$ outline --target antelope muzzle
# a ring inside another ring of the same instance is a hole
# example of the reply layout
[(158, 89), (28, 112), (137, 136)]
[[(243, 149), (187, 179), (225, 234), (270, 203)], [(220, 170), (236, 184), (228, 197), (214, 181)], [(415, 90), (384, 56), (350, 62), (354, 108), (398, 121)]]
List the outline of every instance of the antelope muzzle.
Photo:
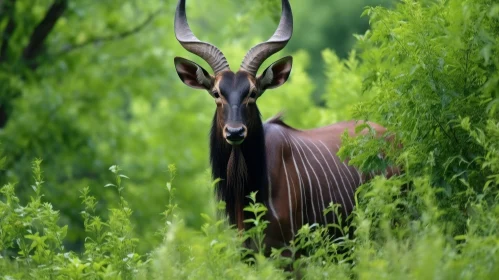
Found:
[(227, 142), (231, 145), (239, 145), (243, 142), (247, 135), (247, 130), (246, 126), (242, 125), (238, 126), (233, 126), (225, 125), (224, 130), (224, 137)]

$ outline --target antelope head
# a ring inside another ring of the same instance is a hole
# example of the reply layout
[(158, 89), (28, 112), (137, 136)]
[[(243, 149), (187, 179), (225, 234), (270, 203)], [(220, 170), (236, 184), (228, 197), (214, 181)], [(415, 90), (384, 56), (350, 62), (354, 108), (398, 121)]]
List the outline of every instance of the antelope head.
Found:
[(270, 39), (251, 48), (244, 58), (239, 70), (235, 72), (231, 71), (228, 63), (223, 53), (213, 45), (199, 40), (193, 33), (188, 25), (185, 8), (185, 0), (179, 0), (175, 16), (175, 34), (177, 39), (185, 49), (205, 60), (212, 69), (212, 74), (197, 64), (189, 60), (178, 57), (174, 59), (176, 70), (183, 83), (194, 88), (207, 90), (214, 99), (217, 106), (216, 123), (224, 138), (230, 145), (240, 145), (251, 131), (252, 124), (260, 121), (260, 114), (256, 105), (256, 100), (263, 94), (265, 90), (278, 87), (287, 81), (292, 67), (292, 56), (287, 56), (271, 64), (261, 75), (257, 76), (257, 72), (262, 63), (272, 55), (284, 48), (291, 37), (293, 28), (293, 18), (289, 0), (282, 0), (282, 12), (280, 22), (277, 29)]

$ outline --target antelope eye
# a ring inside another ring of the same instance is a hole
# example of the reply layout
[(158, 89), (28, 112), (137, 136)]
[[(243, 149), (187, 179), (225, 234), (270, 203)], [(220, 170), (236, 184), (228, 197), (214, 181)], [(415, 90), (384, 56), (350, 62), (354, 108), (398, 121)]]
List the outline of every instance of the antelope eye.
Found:
[(255, 99), (256, 97), (256, 92), (253, 91), (250, 95), (250, 99), (251, 98)]
[(215, 98), (219, 99), (218, 98), (220, 97), (218, 93), (219, 92), (213, 92), (214, 99)]

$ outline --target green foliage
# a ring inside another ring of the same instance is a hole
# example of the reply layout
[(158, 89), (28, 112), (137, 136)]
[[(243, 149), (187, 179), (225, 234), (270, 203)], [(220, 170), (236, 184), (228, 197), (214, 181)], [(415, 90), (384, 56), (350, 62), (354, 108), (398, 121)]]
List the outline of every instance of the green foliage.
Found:
[[(287, 85), (264, 94), (258, 103), (265, 119), (283, 109), (287, 123), (300, 128), (309, 128), (353, 118), (378, 122), (388, 128), (385, 136), (393, 140), (390, 144), (376, 137), (368, 124), (360, 123), (358, 130), (367, 131), (363, 137), (343, 136), (340, 154), (365, 172), (382, 170), (393, 163), (403, 168), (403, 175), (387, 179), (380, 175), (357, 190), (355, 213), (327, 226), (305, 225), (288, 249), (263, 248), (265, 206), (255, 201), (246, 208), (254, 217), (245, 221), (256, 226), (240, 234), (216, 213), (225, 207), (214, 200), (207, 159), (207, 136), (214, 106), (208, 94), (191, 90), (180, 83), (172, 65), (173, 57), (179, 55), (207, 65), (180, 48), (171, 31), (174, 1), (140, 1), (69, 2), (67, 13), (60, 18), (36, 60), (37, 68), (21, 57), (32, 28), (42, 19), (52, 1), (16, 2), (14, 14), (0, 8), (0, 29), (5, 31), (11, 17), (18, 23), (7, 44), (7, 57), (0, 56), (0, 124), (5, 113), (9, 116), (5, 126), (0, 125), (0, 184), (0, 279), (283, 279), (297, 275), (281, 270), (292, 266), (298, 274), (311, 279), (498, 279), (499, 193), (499, 5), (491, 0), (402, 0), (392, 9), (377, 7), (364, 9), (372, 28), (361, 36), (347, 58), (343, 42), (332, 44), (336, 31), (320, 33), (314, 26), (329, 31), (345, 18), (331, 19), (325, 6), (296, 0), (296, 22), (310, 22), (297, 26), (290, 48), (294, 58), (293, 73)], [(280, 1), (223, 1), (215, 7), (207, 1), (188, 1), (189, 19), (196, 34), (220, 46), (235, 67), (249, 47), (267, 37)], [(325, 72), (321, 107), (313, 102), (314, 94), (323, 89), (309, 75), (309, 68)], [(157, 15), (132, 36), (113, 37), (147, 21), (151, 14)], [(351, 11), (369, 1), (343, 1), (339, 6)], [(262, 256), (265, 249), (273, 250), (270, 259)], [(44, 158), (42, 175), (40, 159), (31, 164), (33, 158)], [(338, 205), (332, 205), (325, 211), (338, 211)], [(330, 231), (342, 232), (342, 236), (329, 236)], [(343, 28), (349, 37), (356, 30)], [(326, 67), (318, 67), (320, 54)], [(245, 242), (252, 244), (251, 249), (240, 246)], [(312, 36), (328, 36), (326, 41)], [(324, 48), (317, 42), (329, 42)], [(101, 172), (111, 165), (110, 172)]]
[[(180, 82), (173, 66), (174, 56), (186, 57), (209, 69), (205, 62), (183, 49), (175, 39), (173, 32), (173, 15), (177, 0), (120, 1), (55, 1), (59, 3), (67, 2), (67, 7), (40, 48), (34, 64), (24, 58), (23, 53), (36, 27), (42, 20), (54, 1), (45, 0), (32, 2), (7, 0), (0, 3), (0, 31), (2, 35), (1, 48), (6, 50), (5, 56), (0, 55), (0, 140), (2, 153), (0, 157), (0, 184), (17, 183), (19, 200), (27, 201), (32, 193), (29, 188), (30, 164), (33, 158), (44, 158), (47, 198), (60, 212), (63, 223), (69, 225), (66, 245), (75, 250), (82, 247), (84, 237), (83, 220), (75, 205), (79, 204), (77, 191), (89, 185), (105, 185), (111, 177), (102, 170), (116, 163), (128, 170), (134, 181), (129, 183), (125, 197), (133, 210), (132, 219), (137, 225), (134, 230), (147, 240), (138, 244), (143, 254), (161, 240), (154, 234), (162, 224), (156, 219), (169, 193), (162, 187), (169, 164), (175, 163), (178, 169), (178, 202), (189, 206), (182, 209), (187, 226), (198, 227), (204, 222), (198, 213), (209, 211), (212, 202), (207, 203), (205, 198), (212, 195), (212, 190), (204, 187), (210, 180), (208, 173), (208, 133), (215, 106), (208, 94), (190, 89)], [(295, 57), (292, 78), (287, 86), (266, 94), (259, 102), (264, 118), (269, 118), (283, 110), (289, 123), (304, 128), (330, 123), (338, 117), (317, 106), (310, 97), (319, 90), (307, 73), (313, 71), (322, 72), (320, 51), (323, 47), (348, 49), (352, 42), (351, 31), (344, 31), (346, 25), (334, 25), (346, 20), (357, 23), (359, 13), (368, 0), (347, 4), (339, 3), (334, 10), (341, 16), (334, 20), (329, 18), (322, 6), (302, 0), (292, 2), (297, 26), (287, 52)], [(219, 46), (231, 62), (232, 69), (236, 69), (251, 46), (268, 38), (276, 26), (280, 9), (280, 0), (240, 1), (220, 0), (215, 6), (211, 1), (187, 0), (187, 6), (190, 25), (199, 37)], [(92, 191), (99, 203), (96, 207), (96, 215), (105, 215), (106, 209), (120, 205), (113, 188), (101, 188)], [(313, 19), (314, 26), (331, 26), (313, 31), (319, 37), (310, 41), (311, 31), (302, 29), (300, 22), (311, 22), (308, 15), (320, 11), (322, 16)], [(333, 29), (351, 39), (330, 41), (328, 34)], [(363, 23), (349, 25), (355, 33), (367, 29), (367, 19)], [(16, 23), (11, 36), (6, 32), (10, 20)], [(270, 58), (261, 70), (277, 58)], [(3, 113), (8, 117), (4, 124)]]
[(356, 52), (352, 50), (347, 60), (340, 60), (338, 56), (332, 51), (327, 49), (322, 52), (325, 65), (325, 73), (327, 78), (326, 91), (323, 98), (327, 107), (336, 120), (348, 120), (352, 119), (353, 108), (358, 102), (358, 101), (367, 97), (361, 95), (362, 82), (361, 77), (357, 74), (358, 70), (359, 62), (356, 56)]
[(120, 195), (120, 207), (111, 209), (108, 220), (95, 215), (97, 200), (89, 194), (89, 188), (84, 188), (81, 193), (84, 209), (81, 213), (83, 217), (86, 234), (84, 252), (80, 255), (72, 252), (66, 251), (62, 243), (66, 235), (67, 226), (58, 227), (59, 217), (58, 212), (53, 210), (50, 203), (41, 201), (45, 193), (42, 189), (43, 181), (40, 165), (41, 161), (36, 161), (33, 165), (34, 183), (32, 187), (34, 193), (31, 197), (31, 201), (24, 206), (19, 203), (19, 198), (15, 195), (14, 186), (9, 184), (1, 188), (0, 215), (2, 222), (0, 226), (0, 266), (1, 276), (7, 279), (100, 279), (130, 279), (137, 275), (140, 268), (143, 264), (139, 255), (135, 251), (138, 240), (133, 237), (132, 227), (130, 222), (131, 210), (122, 196), (124, 188), (121, 178), (128, 178), (121, 173), (118, 166), (113, 166), (109, 169), (115, 174), (116, 182), (105, 187), (115, 187)]
[[(467, 218), (467, 203), (470, 193), (482, 194), (485, 186), (498, 185), (487, 178), (495, 177), (496, 171), (492, 166), (495, 160), (491, 158), (496, 151), (497, 134), (495, 128), (498, 118), (495, 108), (497, 101), (497, 72), (499, 61), (491, 59), (499, 48), (496, 35), (499, 28), (498, 16), (492, 1), (403, 1), (394, 12), (380, 8), (368, 8), (365, 13), (371, 16), (373, 29), (360, 37), (359, 46), (364, 63), (360, 71), (364, 77), (364, 91), (373, 98), (358, 106), (355, 115), (361, 119), (378, 120), (390, 130), (396, 140), (403, 144), (404, 149), (388, 149), (387, 152), (393, 161), (403, 165), (406, 173), (416, 177), (428, 175), (432, 184), (443, 190), (438, 194), (440, 203), (445, 208), (447, 218), (461, 221), (455, 225), (462, 230)], [(343, 155), (354, 158), (364, 152), (383, 148), (372, 141), (364, 141), (361, 146), (358, 141), (350, 147), (344, 147)], [(488, 164), (483, 165), (483, 158), (489, 158)]]
[(40, 166), (41, 161), (37, 160), (33, 163), (34, 185), (31, 186), (34, 192), (29, 203), (23, 207), (14, 190), (14, 186), (10, 184), (3, 186), (1, 190), (2, 198), (0, 202), (0, 216), (2, 220), (0, 227), (0, 267), (1, 275), (6, 279), (128, 279), (136, 278), (140, 270), (145, 264), (140, 255), (136, 253), (136, 249), (138, 241), (134, 236), (133, 230), (130, 219), (132, 212), (127, 203), (121, 195), (124, 189), (121, 178), (126, 178), (115, 165), (110, 168), (116, 176), (116, 184), (108, 184), (116, 187), (120, 194), (120, 207), (109, 209), (109, 218), (105, 219), (95, 215), (97, 203), (95, 197), (91, 196), (88, 187), (82, 189), (80, 197), (83, 203), (81, 214), (83, 218), (86, 235), (84, 247), (84, 251), (81, 255), (67, 250), (63, 244), (67, 230), (67, 225), (62, 227), (58, 225), (60, 221), (59, 212), (52, 209), (52, 205), (42, 200), (45, 192), (42, 187), (44, 183)]
[(248, 212), (253, 214), (253, 218), (248, 219), (243, 222), (248, 224), (252, 227), (244, 233), (249, 239), (248, 241), (253, 245), (257, 253), (263, 253), (265, 250), (265, 246), (264, 241), (265, 235), (263, 234), (269, 222), (264, 219), (268, 209), (262, 204), (256, 202), (256, 193), (252, 192), (249, 197), (251, 201), (249, 205), (244, 208), (244, 211)]

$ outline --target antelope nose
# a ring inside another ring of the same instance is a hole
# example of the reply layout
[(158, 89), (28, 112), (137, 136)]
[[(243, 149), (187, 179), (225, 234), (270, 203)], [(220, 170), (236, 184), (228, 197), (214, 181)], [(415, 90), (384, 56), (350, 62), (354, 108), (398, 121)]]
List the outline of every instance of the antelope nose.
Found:
[(246, 135), (246, 128), (245, 126), (235, 127), (226, 126), (225, 129), (226, 139), (229, 144), (241, 144), (244, 139), (245, 139)]

